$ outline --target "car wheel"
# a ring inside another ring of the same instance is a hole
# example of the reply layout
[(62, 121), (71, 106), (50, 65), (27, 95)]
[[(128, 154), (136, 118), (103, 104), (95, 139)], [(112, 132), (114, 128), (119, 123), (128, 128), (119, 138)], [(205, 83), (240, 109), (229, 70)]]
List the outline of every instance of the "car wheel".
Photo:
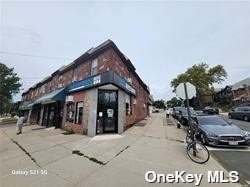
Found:
[(208, 144), (206, 138), (204, 134), (203, 133), (200, 135), (201, 141), (204, 145), (207, 145)]
[(243, 121), (248, 121), (248, 117), (246, 116), (245, 115), (243, 119), (245, 120)]

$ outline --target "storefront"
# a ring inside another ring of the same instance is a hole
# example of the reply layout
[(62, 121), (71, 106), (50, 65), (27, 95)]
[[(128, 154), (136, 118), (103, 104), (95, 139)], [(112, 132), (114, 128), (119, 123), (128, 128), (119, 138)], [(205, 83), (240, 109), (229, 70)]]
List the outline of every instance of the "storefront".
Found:
[(19, 113), (20, 111), (25, 118), (26, 120), (27, 118), (27, 123), (30, 123), (30, 117), (32, 108), (34, 104), (33, 101), (25, 101), (27, 102), (23, 102), (22, 105), (19, 106)]
[(66, 129), (75, 131), (82, 134), (86, 134), (90, 136), (95, 136), (96, 134), (111, 133), (122, 133), (124, 129), (124, 125), (126, 114), (131, 111), (131, 97), (135, 97), (135, 89), (127, 82), (113, 71), (109, 71), (102, 74), (87, 78), (87, 79), (71, 84), (68, 88), (68, 94), (66, 98), (64, 111), (65, 111), (63, 126)]
[(50, 127), (54, 126), (57, 128), (61, 127), (62, 119), (62, 108), (64, 104), (66, 94), (66, 90), (64, 89), (58, 89), (39, 98), (34, 101), (32, 109), (31, 116), (36, 116), (36, 119), (33, 119), (34, 122), (43, 126)]
[(61, 67), (55, 71), (50, 75), (30, 88), (22, 94), (22, 102), (32, 101), (32, 106), (27, 112), (31, 122), (37, 124), (47, 127), (53, 126), (81, 134), (85, 134), (89, 136), (95, 136), (96, 134), (111, 133), (121, 133), (139, 121), (146, 118), (149, 113), (149, 96), (150, 92), (148, 86), (144, 83), (136, 72), (136, 70), (129, 58), (126, 57), (110, 39), (89, 50), (69, 64)]

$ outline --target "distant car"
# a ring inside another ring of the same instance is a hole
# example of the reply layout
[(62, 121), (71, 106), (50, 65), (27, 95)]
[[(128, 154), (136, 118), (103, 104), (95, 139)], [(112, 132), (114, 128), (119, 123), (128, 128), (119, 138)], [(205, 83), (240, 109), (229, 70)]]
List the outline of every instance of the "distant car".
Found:
[(248, 106), (244, 106), (246, 107), (237, 107), (233, 110), (230, 113), (229, 111), (228, 117), (231, 119), (240, 119), (246, 121), (250, 121), (250, 107)]
[[(178, 120), (182, 125), (187, 126), (188, 126), (188, 115), (187, 108), (185, 108), (179, 111), (180, 114), (178, 116)], [(197, 114), (191, 107), (190, 111), (190, 115), (192, 119), (195, 119), (197, 115)]]
[(176, 119), (178, 119), (179, 114), (180, 116), (180, 111), (185, 109), (185, 107), (174, 107), (173, 110), (172, 116)]
[(200, 137), (201, 141), (205, 144), (216, 146), (250, 146), (250, 132), (244, 131), (242, 130), (231, 122), (225, 120), (220, 117), (221, 116), (215, 115), (202, 115), (196, 117), (196, 121), (198, 126), (198, 128), (200, 131)]
[(159, 109), (157, 108), (153, 108), (152, 112), (155, 113), (159, 113)]
[(214, 107), (206, 106), (208, 107), (206, 107), (201, 111), (205, 114), (219, 114), (219, 109)]

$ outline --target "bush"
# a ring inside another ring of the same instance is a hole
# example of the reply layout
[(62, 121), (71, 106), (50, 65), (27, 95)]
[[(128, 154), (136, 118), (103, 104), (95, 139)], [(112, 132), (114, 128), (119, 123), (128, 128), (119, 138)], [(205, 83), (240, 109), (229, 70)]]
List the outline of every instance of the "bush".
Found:
[(65, 130), (67, 131), (61, 134), (68, 135), (75, 134), (75, 133), (72, 128), (69, 130)]
[(12, 112), (11, 115), (11, 117), (13, 117), (17, 115), (17, 113), (16, 112)]

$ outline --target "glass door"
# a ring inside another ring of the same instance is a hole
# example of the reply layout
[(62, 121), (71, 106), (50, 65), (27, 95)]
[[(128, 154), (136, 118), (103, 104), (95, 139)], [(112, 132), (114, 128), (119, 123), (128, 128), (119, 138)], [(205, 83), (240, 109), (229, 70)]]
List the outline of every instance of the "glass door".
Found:
[(97, 119), (97, 128), (96, 133), (99, 134), (106, 133), (110, 133), (117, 132), (118, 123), (117, 119), (118, 113), (118, 108), (117, 95), (118, 97), (117, 91), (109, 90), (99, 90), (98, 93), (98, 100)]

